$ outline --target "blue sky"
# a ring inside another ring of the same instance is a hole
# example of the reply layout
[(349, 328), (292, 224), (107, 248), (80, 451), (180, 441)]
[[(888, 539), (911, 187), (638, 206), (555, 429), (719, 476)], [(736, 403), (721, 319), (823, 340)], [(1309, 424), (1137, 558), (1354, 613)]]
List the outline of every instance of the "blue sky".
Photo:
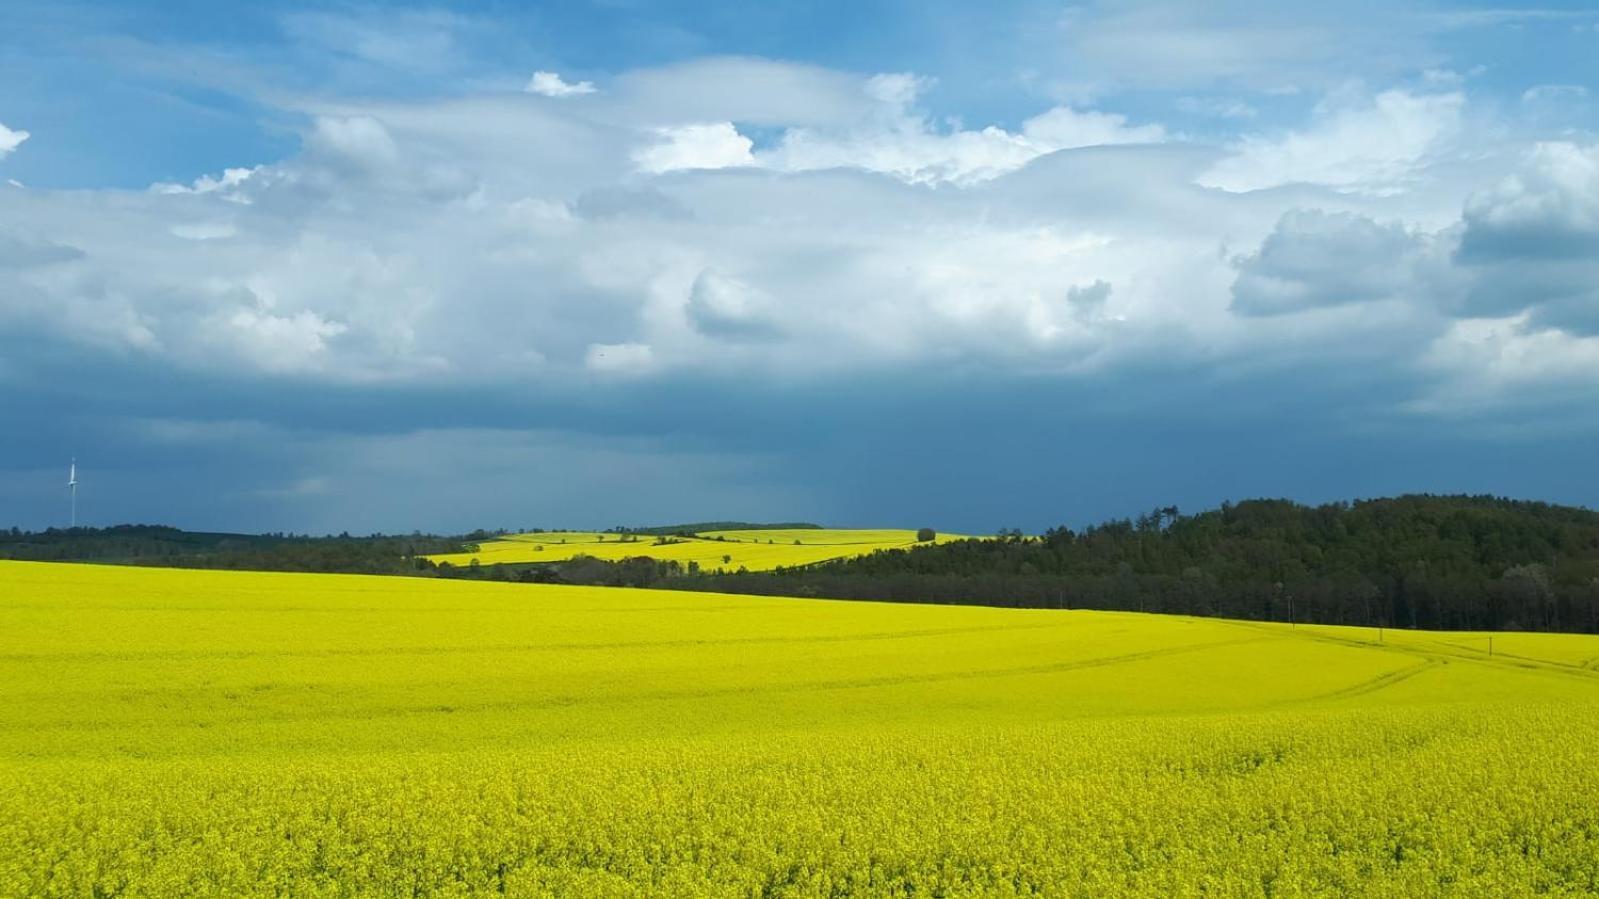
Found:
[(65, 459), (81, 458), (83, 519), (237, 530), (351, 531), (633, 524), (716, 517), (1028, 530), (1264, 494), (1314, 501), (1412, 491), (1487, 492), (1599, 505), (1591, 464), (1599, 404), (1599, 8), (1583, 4), (881, 3), (254, 4), (222, 14), (201, 3), (19, 3), (0, 10), (0, 526), (46, 526), (63, 518)]

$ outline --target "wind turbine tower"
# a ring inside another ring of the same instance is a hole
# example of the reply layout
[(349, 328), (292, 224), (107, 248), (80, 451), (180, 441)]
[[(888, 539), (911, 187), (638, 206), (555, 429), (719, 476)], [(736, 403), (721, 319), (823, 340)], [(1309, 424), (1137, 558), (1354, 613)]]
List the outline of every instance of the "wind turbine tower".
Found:
[(78, 482), (76, 475), (75, 457), (71, 462), (69, 470), (69, 481), (67, 486), (69, 487), (71, 515), (71, 527), (76, 528), (76, 493)]

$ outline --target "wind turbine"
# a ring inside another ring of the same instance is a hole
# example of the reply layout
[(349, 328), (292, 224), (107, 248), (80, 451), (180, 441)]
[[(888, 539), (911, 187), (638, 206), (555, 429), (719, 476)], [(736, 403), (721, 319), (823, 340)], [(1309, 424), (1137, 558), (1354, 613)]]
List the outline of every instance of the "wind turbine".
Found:
[(67, 486), (69, 487), (71, 510), (71, 527), (76, 528), (76, 493), (78, 482), (76, 475), (76, 469), (75, 458), (72, 458), (69, 470), (69, 481)]

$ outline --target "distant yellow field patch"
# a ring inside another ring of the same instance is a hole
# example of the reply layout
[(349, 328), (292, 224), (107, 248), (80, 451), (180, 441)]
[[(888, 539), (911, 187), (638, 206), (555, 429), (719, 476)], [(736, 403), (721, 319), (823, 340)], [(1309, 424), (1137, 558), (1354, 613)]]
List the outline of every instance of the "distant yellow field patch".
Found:
[[(665, 561), (674, 560), (686, 565), (693, 561), (704, 571), (735, 570), (765, 571), (864, 555), (880, 550), (908, 548), (917, 544), (915, 529), (802, 529), (709, 531), (689, 538), (586, 532), (553, 532), (510, 535), (478, 544), (478, 551), (431, 555), (432, 562), (466, 566), (476, 559), (480, 565), (564, 562), (580, 555), (611, 561), (641, 556)], [(942, 543), (974, 537), (939, 533), (934, 541)]]

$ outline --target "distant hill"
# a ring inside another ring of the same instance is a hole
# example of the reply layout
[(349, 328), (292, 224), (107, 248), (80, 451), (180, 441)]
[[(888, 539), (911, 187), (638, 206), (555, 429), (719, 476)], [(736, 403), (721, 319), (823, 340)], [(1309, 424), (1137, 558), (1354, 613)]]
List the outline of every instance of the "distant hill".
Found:
[(720, 575), (671, 581), (667, 586), (729, 592), (922, 602), (1152, 611), (1251, 619), (1443, 629), (1517, 629), (1599, 632), (1599, 511), (1486, 496), (1411, 495), (1310, 507), (1283, 500), (1252, 500), (1189, 516), (1171, 507), (1077, 532), (1063, 526), (1033, 539), (1014, 534), (998, 540), (961, 542), (874, 554), (793, 571)]

